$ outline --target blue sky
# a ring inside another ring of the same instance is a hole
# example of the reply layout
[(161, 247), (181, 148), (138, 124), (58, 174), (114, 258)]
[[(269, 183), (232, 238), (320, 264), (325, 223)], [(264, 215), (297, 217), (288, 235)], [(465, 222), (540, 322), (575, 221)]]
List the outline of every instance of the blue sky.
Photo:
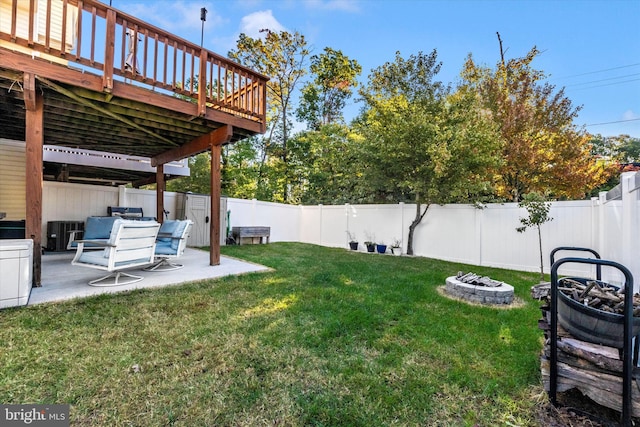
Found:
[[(331, 47), (358, 61), (364, 69), (359, 81), (365, 82), (371, 70), (393, 60), (398, 50), (404, 58), (421, 51), (429, 54), (435, 48), (443, 65), (438, 79), (446, 83), (456, 83), (466, 57), (470, 52), (477, 63), (493, 67), (499, 59), (499, 46), (496, 32), (500, 33), (507, 58), (524, 56), (535, 44), (543, 53), (534, 61), (533, 66), (547, 73), (549, 82), (559, 88), (565, 86), (565, 93), (575, 106), (583, 106), (575, 123), (592, 133), (608, 136), (623, 134), (640, 137), (640, 0), (401, 0), (217, 0), (213, 1), (177, 0), (110, 0), (113, 6), (195, 43), (201, 43), (200, 7), (208, 9), (207, 20), (204, 24), (204, 45), (210, 50), (226, 56), (241, 32), (257, 38), (259, 29), (297, 31), (304, 35), (313, 53), (321, 53), (325, 47)], [(359, 105), (352, 102), (344, 112), (348, 121), (358, 113)]]

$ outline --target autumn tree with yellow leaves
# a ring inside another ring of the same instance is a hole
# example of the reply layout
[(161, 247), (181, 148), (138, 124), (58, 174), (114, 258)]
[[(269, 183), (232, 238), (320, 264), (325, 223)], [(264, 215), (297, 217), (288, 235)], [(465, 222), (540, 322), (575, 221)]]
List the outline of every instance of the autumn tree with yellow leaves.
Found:
[(574, 107), (562, 88), (556, 91), (555, 86), (543, 81), (546, 77), (543, 72), (532, 67), (532, 62), (541, 52), (534, 46), (525, 57), (505, 60), (499, 33), (501, 58), (494, 69), (477, 65), (470, 54), (462, 71), (463, 85), (477, 93), (485, 110), (498, 125), (502, 146), (503, 163), (495, 170), (495, 186), (498, 196), (508, 201), (520, 202), (524, 195), (533, 192), (545, 193), (554, 199), (581, 198), (589, 191), (607, 180), (611, 172), (607, 166), (596, 162), (591, 152), (590, 136), (573, 123), (581, 107)]

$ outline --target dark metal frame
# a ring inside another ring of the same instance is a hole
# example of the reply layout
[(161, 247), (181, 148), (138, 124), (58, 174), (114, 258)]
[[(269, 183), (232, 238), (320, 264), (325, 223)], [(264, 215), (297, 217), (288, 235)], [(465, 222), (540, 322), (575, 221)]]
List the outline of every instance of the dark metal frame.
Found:
[[(558, 333), (557, 329), (558, 323), (557, 307), (558, 281), (558, 270), (561, 265), (568, 263), (591, 264), (596, 266), (598, 270), (598, 280), (600, 280), (601, 266), (606, 266), (616, 268), (625, 275), (625, 291), (624, 318), (623, 349), (623, 393), (622, 416), (622, 425), (631, 427), (632, 409), (632, 400), (633, 353), (632, 349), (633, 343), (632, 323), (633, 319), (633, 278), (631, 272), (624, 266), (616, 262), (599, 259), (573, 258), (564, 258), (552, 263), (551, 272), (551, 301), (550, 305), (551, 315), (551, 325), (550, 378), (549, 397), (553, 405), (557, 405), (557, 380), (558, 370), (557, 345)], [(591, 252), (598, 256), (596, 252), (585, 248), (571, 248), (563, 247), (554, 249), (551, 256), (552, 261), (556, 252), (561, 249), (582, 250)]]
[[(558, 247), (552, 250), (550, 254), (550, 267), (555, 263), (555, 254), (560, 251), (580, 251), (589, 252), (593, 254), (597, 259), (602, 259), (599, 253), (593, 249), (581, 247), (577, 247), (561, 246), (563, 247)], [(597, 264), (596, 269), (596, 280), (601, 280), (601, 266)]]

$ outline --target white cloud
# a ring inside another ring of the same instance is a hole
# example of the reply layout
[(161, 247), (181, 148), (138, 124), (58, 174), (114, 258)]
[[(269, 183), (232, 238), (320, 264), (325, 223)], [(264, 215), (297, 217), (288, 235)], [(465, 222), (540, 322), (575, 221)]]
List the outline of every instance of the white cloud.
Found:
[(184, 37), (181, 33), (185, 33), (193, 30), (193, 28), (201, 28), (200, 11), (201, 7), (205, 7), (208, 12), (206, 16), (206, 22), (205, 26), (211, 28), (220, 24), (224, 19), (216, 14), (212, 2), (208, 2), (196, 3), (182, 0), (172, 1), (141, 2), (139, 3), (120, 0), (115, 0), (113, 6), (119, 8), (124, 12), (164, 30), (175, 34)]
[(632, 110), (628, 110), (624, 112), (622, 118), (624, 120), (633, 120), (640, 119), (640, 114), (636, 113), (635, 114)]
[(253, 39), (261, 37), (260, 29), (268, 29), (275, 32), (287, 31), (285, 27), (278, 22), (271, 10), (265, 10), (252, 13), (243, 17), (241, 20), (240, 28), (240, 32), (245, 34)]
[(311, 9), (326, 10), (334, 11), (355, 12), (360, 12), (359, 2), (356, 0), (327, 0), (329, 1), (321, 0), (305, 0), (306, 7)]

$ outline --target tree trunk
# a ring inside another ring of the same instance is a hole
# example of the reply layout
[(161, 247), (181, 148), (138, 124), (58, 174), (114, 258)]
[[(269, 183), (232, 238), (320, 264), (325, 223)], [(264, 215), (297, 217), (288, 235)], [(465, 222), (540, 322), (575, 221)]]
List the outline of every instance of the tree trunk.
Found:
[(271, 126), (268, 137), (266, 138), (261, 138), (264, 143), (261, 155), (261, 158), (258, 170), (258, 174), (256, 182), (256, 193), (258, 192), (262, 184), (264, 173), (264, 166), (266, 162), (267, 154), (273, 135), (275, 127)]
[(539, 243), (540, 264), (540, 275), (541, 273), (540, 279), (540, 283), (544, 282), (543, 260), (542, 242), (541, 237), (541, 230), (539, 225), (537, 226)]
[(287, 203), (289, 199), (289, 187), (288, 164), (288, 134), (287, 121), (288, 101), (283, 104), (283, 148), (282, 159), (284, 166), (285, 172), (284, 176), (283, 197), (284, 203)]
[(414, 232), (416, 228), (421, 222), (425, 215), (429, 207), (429, 204), (426, 204), (424, 211), (422, 211), (422, 203), (419, 202), (418, 198), (416, 198), (416, 211), (415, 216), (409, 227), (408, 239), (407, 246), (407, 255), (413, 255), (413, 246)]

